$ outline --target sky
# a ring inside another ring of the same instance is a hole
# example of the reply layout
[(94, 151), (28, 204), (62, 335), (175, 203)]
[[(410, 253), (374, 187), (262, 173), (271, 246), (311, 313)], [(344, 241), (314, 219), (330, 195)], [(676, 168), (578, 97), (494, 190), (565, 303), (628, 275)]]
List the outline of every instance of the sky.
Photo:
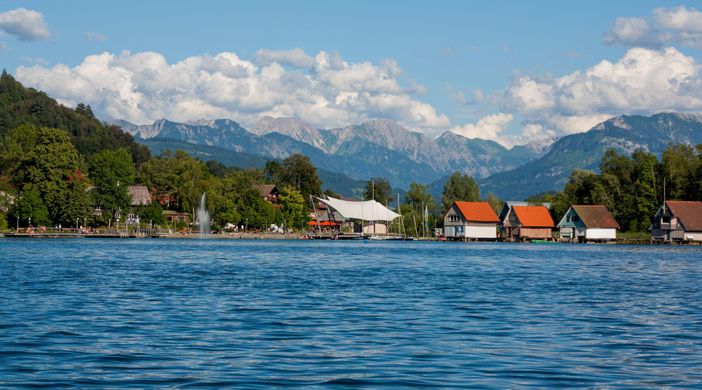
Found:
[(407, 128), (434, 137), (448, 130), (472, 138), (492, 139), (508, 147), (587, 130), (610, 117), (625, 114), (648, 115), (664, 111), (702, 113), (702, 4), (697, 2), (637, 1), (346, 1), (210, 1), (188, 2), (172, 1), (68, 2), (11, 0), (0, 3), (0, 65), (26, 86), (41, 89), (68, 107), (87, 102), (102, 120), (123, 119), (143, 125), (162, 118), (180, 121), (226, 118), (251, 126), (263, 116), (296, 117), (319, 128), (336, 128), (380, 117), (395, 120)]

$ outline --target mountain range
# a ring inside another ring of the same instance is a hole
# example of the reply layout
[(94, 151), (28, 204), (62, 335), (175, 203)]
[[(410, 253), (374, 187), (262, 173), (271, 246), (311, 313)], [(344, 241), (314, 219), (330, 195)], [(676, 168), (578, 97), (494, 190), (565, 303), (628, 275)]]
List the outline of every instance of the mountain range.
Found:
[(125, 121), (112, 122), (155, 151), (164, 149), (164, 144), (177, 142), (189, 146), (191, 153), (198, 154), (196, 145), (214, 147), (239, 153), (239, 165), (256, 158), (282, 159), (293, 153), (301, 153), (309, 157), (314, 164), (328, 172), (337, 172), (357, 180), (366, 180), (372, 177), (386, 177), (394, 187), (405, 188), (412, 182), (431, 184), (431, 188), (441, 188), (446, 177), (456, 171), (478, 178), (483, 195), (491, 192), (504, 199), (521, 199), (537, 193), (562, 189), (573, 169), (578, 168), (598, 171), (601, 158), (608, 148), (613, 148), (622, 153), (630, 153), (639, 148), (660, 155), (669, 143), (702, 144), (702, 115), (662, 113), (649, 116), (618, 116), (601, 123), (586, 132), (564, 136), (549, 145), (526, 145), (507, 149), (493, 141), (467, 138), (447, 131), (435, 140), (411, 131), (392, 121), (386, 120), (371, 120), (361, 124), (332, 129), (318, 129), (298, 119), (264, 117), (248, 130), (235, 121), (224, 119), (180, 123), (161, 119), (150, 125), (135, 125)]
[(606, 150), (612, 148), (621, 153), (629, 155), (637, 149), (642, 149), (660, 157), (665, 148), (672, 143), (695, 145), (702, 143), (702, 114), (660, 113), (651, 116), (629, 115), (618, 116), (601, 123), (586, 132), (565, 136), (554, 143), (545, 155), (516, 169), (495, 174), (479, 181), (482, 193), (492, 192), (503, 199), (520, 199), (543, 192), (561, 190), (566, 183), (572, 171), (577, 168), (599, 172), (599, 165)]

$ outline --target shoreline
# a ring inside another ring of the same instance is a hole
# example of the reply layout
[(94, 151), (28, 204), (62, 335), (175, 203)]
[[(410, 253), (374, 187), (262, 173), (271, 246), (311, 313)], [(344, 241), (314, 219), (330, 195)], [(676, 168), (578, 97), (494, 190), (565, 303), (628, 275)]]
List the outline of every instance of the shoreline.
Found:
[[(365, 240), (333, 240), (326, 238), (321, 239), (300, 234), (286, 233), (236, 233), (210, 234), (203, 237), (198, 233), (162, 233), (149, 235), (137, 233), (111, 233), (107, 234), (93, 233), (58, 232), (33, 232), (29, 233), (23, 232), (18, 233), (12, 232), (0, 232), (0, 238), (64, 239), (99, 238), (128, 239), (144, 239), (149, 238), (198, 240), (202, 239), (227, 240), (265, 240), (270, 241), (291, 240), (340, 241), (367, 241)], [(702, 242), (691, 241), (683, 242), (668, 242), (638, 239), (619, 239), (608, 242), (587, 242), (583, 243), (552, 241), (544, 242), (522, 242), (523, 244), (544, 245), (560, 244), (583, 245), (621, 245), (644, 246), (654, 245), (663, 246), (702, 246)], [(449, 243), (467, 243), (478, 242), (501, 243), (515, 243), (498, 239), (493, 241), (442, 241)], [(421, 238), (404, 242), (443, 242), (435, 238)]]

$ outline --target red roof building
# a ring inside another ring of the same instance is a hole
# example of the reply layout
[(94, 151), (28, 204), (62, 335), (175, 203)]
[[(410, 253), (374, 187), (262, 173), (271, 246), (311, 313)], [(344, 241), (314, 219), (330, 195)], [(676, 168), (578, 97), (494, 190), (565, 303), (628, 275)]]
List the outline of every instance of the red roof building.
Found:
[(455, 201), (449, 208), (444, 217), (444, 229), (446, 238), (456, 240), (495, 240), (497, 237), (497, 226), (499, 220), (496, 214), (488, 202), (473, 202)]
[(551, 217), (548, 209), (544, 206), (520, 206), (514, 205), (511, 209), (506, 218), (504, 225), (509, 228), (507, 238), (513, 241), (524, 241), (533, 239), (546, 240), (552, 239), (552, 230), (554, 227), (554, 223)]

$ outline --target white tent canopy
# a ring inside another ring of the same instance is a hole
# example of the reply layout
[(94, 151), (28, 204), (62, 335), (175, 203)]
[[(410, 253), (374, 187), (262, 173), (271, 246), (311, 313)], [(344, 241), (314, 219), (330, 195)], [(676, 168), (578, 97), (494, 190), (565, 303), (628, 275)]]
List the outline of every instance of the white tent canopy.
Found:
[(400, 215), (396, 213), (374, 200), (364, 201), (349, 201), (328, 197), (326, 198), (328, 199), (318, 198), (319, 200), (338, 212), (346, 219), (356, 219), (370, 221), (391, 221), (400, 216)]

